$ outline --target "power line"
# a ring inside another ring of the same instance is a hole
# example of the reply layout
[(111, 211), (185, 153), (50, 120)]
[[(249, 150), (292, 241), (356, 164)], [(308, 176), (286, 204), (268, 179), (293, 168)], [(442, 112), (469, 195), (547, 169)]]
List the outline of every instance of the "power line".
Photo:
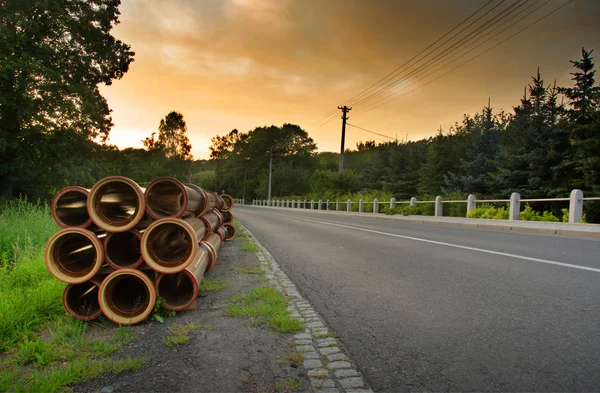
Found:
[[(425, 78), (434, 74), (446, 66), (456, 61), (489, 41), (505, 31), (536, 11), (540, 9), (553, 0), (549, 0), (509, 26), (496, 34), (490, 37), (478, 45), (474, 47), (473, 46), (483, 39), (489, 36), (495, 31), (504, 26), (509, 22), (515, 19), (539, 2), (541, 0), (536, 0), (530, 5), (512, 17), (506, 20), (498, 26), (483, 35), (468, 45), (462, 48), (457, 52), (446, 57), (450, 60), (438, 67), (428, 71), (431, 66), (443, 58), (440, 58), (419, 70), (415, 70), (406, 77), (422, 75), (409, 85), (403, 86), (400, 90), (386, 92), (385, 96), (378, 98), (366, 106), (361, 112), (365, 111), (382, 101), (387, 99), (400, 91), (404, 90), (408, 87)], [(497, 20), (489, 26), (491, 27), (511, 13), (515, 11), (526, 3), (522, 3), (508, 14)]]
[[(398, 96), (392, 98), (384, 102), (379, 105), (374, 106), (363, 111), (363, 112), (370, 111), (376, 108), (384, 105), (406, 95), (427, 85), (449, 74), (459, 68), (467, 64), (494, 49), (505, 42), (509, 40), (558, 11), (573, 1), (574, 0), (568, 0), (568, 1), (521, 29), (484, 51), (446, 72), (416, 88)], [(468, 53), (489, 41), (505, 31), (550, 2), (551, 0), (548, 1), (508, 27), (469, 51)], [(438, 71), (445, 66), (445, 65), (428, 75), (428, 76)], [(459, 59), (458, 58), (450, 62), (451, 63)], [(405, 86), (402, 90), (409, 86)]]
[[(362, 100), (363, 104), (368, 101), (376, 98), (385, 94), (403, 81), (405, 81), (411, 76), (422, 73), (444, 58), (453, 57), (458, 49), (458, 53), (463, 50), (465, 45), (474, 39), (480, 40), (479, 36), (491, 28), (496, 24), (527, 3), (529, 0), (524, 2), (517, 6), (515, 6), (523, 0), (517, 0), (506, 8), (488, 20), (484, 22), (478, 27), (431, 59), (420, 68), (414, 69), (405, 76), (390, 83), (383, 88), (367, 97)], [(517, 16), (513, 16), (510, 20)], [(358, 102), (353, 105), (358, 105)]]
[[(439, 45), (424, 56), (410, 67), (414, 66), (427, 57), (442, 47), (468, 29), (506, 1), (507, 0), (503, 0), (480, 16), (468, 25)], [(377, 92), (372, 93), (365, 97), (364, 97), (357, 101), (351, 101), (352, 105), (355, 106), (364, 101), (369, 99), (381, 91), (386, 90), (390, 86), (395, 84), (397, 80), (389, 83)], [(485, 7), (482, 7), (468, 18), (467, 20), (478, 12)], [(415, 56), (415, 57), (405, 64), (406, 65), (419, 55)], [(396, 69), (404, 68), (404, 65)], [(432, 43), (428, 48), (434, 45)], [(459, 40), (459, 42), (464, 38), (464, 37)], [(419, 53), (422, 54), (425, 50)], [(465, 22), (463, 21), (461, 24)], [(437, 42), (441, 40), (435, 41)]]
[[(490, 0), (484, 5), (461, 22), (434, 42), (403, 64), (396, 68), (396, 69), (385, 76), (377, 82), (366, 89), (362, 92), (349, 99), (346, 103), (359, 98), (371, 90), (375, 87), (383, 82), (383, 83), (403, 68), (430, 48), (450, 34), (459, 27), (494, 1), (495, 0)], [(477, 19), (474, 23), (483, 17), (488, 13), (506, 0), (502, 0), (500, 3), (493, 8)], [(444, 45), (448, 40), (433, 50), (431, 53), (436, 50), (440, 47)], [(454, 38), (458, 34), (464, 30), (464, 29), (450, 38), (450, 39)], [(466, 27), (467, 28), (472, 25), (472, 23)]]
[[(362, 91), (345, 102), (345, 104), (352, 100), (358, 99), (369, 92), (381, 83), (386, 81), (400, 70), (426, 51), (450, 34), (474, 16), (485, 8), (495, 0), (490, 0), (476, 11), (470, 15), (438, 39), (409, 60), (394, 70), (372, 85)], [(337, 112), (335, 108), (307, 127), (308, 128), (319, 128), (329, 123), (335, 116)], [(500, 4), (505, 1), (506, 0), (502, 0)]]
[(347, 125), (364, 131), (380, 136), (393, 140), (396, 140), (397, 142), (397, 138), (392, 137), (382, 134), (366, 129), (349, 123), (346, 123)]

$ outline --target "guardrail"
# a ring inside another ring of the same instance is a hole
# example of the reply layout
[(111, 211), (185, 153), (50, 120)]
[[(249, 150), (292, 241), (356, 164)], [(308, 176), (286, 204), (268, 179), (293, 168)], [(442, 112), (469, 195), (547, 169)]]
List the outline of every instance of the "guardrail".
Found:
[[(510, 199), (497, 199), (477, 200), (475, 195), (470, 194), (466, 200), (443, 200), (442, 196), (437, 196), (435, 200), (427, 201), (421, 201), (414, 197), (407, 201), (396, 201), (394, 197), (389, 201), (380, 201), (376, 198), (371, 202), (367, 202), (361, 199), (356, 203), (349, 199), (345, 202), (346, 206), (345, 211), (352, 211), (352, 204), (358, 204), (358, 212), (365, 213), (365, 204), (373, 204), (373, 213), (378, 214), (380, 205), (390, 205), (391, 209), (395, 208), (397, 204), (408, 204), (413, 207), (419, 204), (435, 204), (435, 209), (434, 216), (443, 216), (443, 204), (456, 203), (467, 203), (467, 217), (470, 211), (475, 209), (478, 203), (509, 203), (509, 216), (508, 220), (520, 220), (521, 202), (569, 202), (569, 223), (577, 223), (581, 221), (583, 217), (583, 205), (584, 201), (600, 201), (600, 197), (585, 197), (582, 191), (578, 189), (571, 190), (570, 198), (553, 198), (521, 199), (520, 194), (515, 192), (511, 194)], [(338, 200), (334, 201), (328, 200), (324, 202), (321, 200), (316, 201), (312, 200), (260, 200), (256, 199), (252, 201), (252, 205), (302, 209), (342, 211), (341, 206), (344, 202)]]

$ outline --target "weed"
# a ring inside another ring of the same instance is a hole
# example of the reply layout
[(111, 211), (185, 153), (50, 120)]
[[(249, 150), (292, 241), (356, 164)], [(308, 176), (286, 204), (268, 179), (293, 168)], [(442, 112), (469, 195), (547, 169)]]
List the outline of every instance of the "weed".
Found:
[(263, 287), (257, 288), (242, 296), (234, 296), (231, 301), (228, 309), (226, 310), (225, 315), (232, 316), (241, 316), (250, 317), (252, 324), (266, 324), (283, 333), (292, 332), (300, 332), (303, 328), (302, 323), (297, 319), (290, 317), (289, 309), (287, 311), (288, 302), (287, 298), (280, 292), (271, 286), (268, 285)]
[(328, 338), (339, 338), (339, 335), (330, 331), (330, 332), (324, 334), (320, 334), (315, 337), (319, 339)]
[(152, 313), (150, 317), (151, 319), (160, 323), (163, 324), (166, 318), (176, 316), (176, 311), (165, 309), (164, 306), (166, 303), (165, 299), (161, 297), (158, 297), (153, 309)]
[(266, 273), (264, 269), (258, 268), (250, 268), (234, 266), (233, 268), (232, 266), (232, 270), (238, 273), (247, 274), (257, 274), (257, 275)]
[(286, 364), (288, 365), (302, 363), (304, 360), (304, 355), (300, 352), (293, 350), (295, 351), (288, 351), (285, 358), (281, 359), (279, 359), (275, 362), (278, 364)]
[(265, 277), (260, 277), (256, 279), (256, 282), (265, 282), (269, 281), (269, 279)]
[(196, 324), (192, 323), (188, 323), (183, 325), (175, 324), (168, 328), (169, 334), (165, 343), (168, 347), (185, 344), (189, 342), (191, 338), (187, 335), (191, 332), (198, 329), (206, 329), (211, 330), (213, 326)]
[(218, 280), (207, 280), (205, 279), (200, 282), (199, 289), (200, 292), (206, 292), (219, 291), (227, 287), (229, 285)]
[(250, 252), (254, 252), (254, 253), (259, 251), (259, 249), (255, 244), (251, 243), (247, 243), (242, 246), (242, 250), (245, 251)]
[(304, 388), (300, 382), (296, 379), (288, 379), (277, 383), (275, 386), (276, 389), (284, 392), (299, 391), (304, 391)]

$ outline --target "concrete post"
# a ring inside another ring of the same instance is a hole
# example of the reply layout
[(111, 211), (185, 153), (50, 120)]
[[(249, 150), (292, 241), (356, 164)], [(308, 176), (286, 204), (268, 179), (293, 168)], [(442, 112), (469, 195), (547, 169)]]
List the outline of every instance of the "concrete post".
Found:
[(396, 201), (395, 198), (391, 198), (390, 203), (390, 210), (394, 209), (396, 205)]
[(578, 189), (573, 189), (570, 195), (569, 210), (569, 223), (579, 223), (583, 218), (583, 192)]
[(291, 200), (291, 208), (295, 208), (295, 200)]
[(338, 200), (336, 200), (336, 211), (339, 211), (340, 209), (340, 201)]
[(329, 210), (330, 201), (329, 198), (326, 202), (326, 205), (325, 210)]
[(303, 208), (306, 209), (307, 204), (307, 200), (304, 200), (303, 204)]
[(411, 207), (415, 207), (416, 205), (416, 197), (412, 197), (410, 200), (410, 205)]
[(475, 195), (471, 194), (468, 196), (467, 205), (467, 218), (469, 214), (469, 213), (476, 208), (476, 199)]
[(321, 198), (318, 202), (318, 210), (322, 210), (322, 201)]
[(364, 212), (364, 202), (362, 198), (359, 201), (359, 212)]
[(298, 200), (297, 203), (297, 208), (299, 209), (301, 205), (301, 200)]
[(347, 211), (350, 212), (351, 212), (352, 208), (352, 203), (351, 199), (348, 199), (347, 202)]
[(520, 218), (520, 194), (516, 192), (515, 192), (513, 193), (512, 193), (510, 198), (509, 215), (509, 220), (519, 220)]
[(437, 196), (435, 200), (435, 216), (443, 216), (443, 209), (442, 198), (441, 196)]
[(313, 210), (314, 208), (314, 200), (311, 200), (310, 205), (310, 209)]
[(377, 198), (375, 198), (373, 202), (373, 213), (375, 214), (379, 213), (379, 202)]

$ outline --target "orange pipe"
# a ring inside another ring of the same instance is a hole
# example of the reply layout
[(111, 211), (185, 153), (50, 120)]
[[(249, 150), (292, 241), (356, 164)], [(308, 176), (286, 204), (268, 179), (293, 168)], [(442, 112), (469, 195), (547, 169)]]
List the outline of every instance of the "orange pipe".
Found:
[(199, 243), (205, 235), (206, 229), (204, 222), (197, 218), (192, 217), (187, 219), (168, 218), (164, 218), (157, 221), (150, 225), (143, 234), (141, 244), (141, 250), (143, 258), (151, 268), (161, 273), (170, 274), (176, 273), (183, 270), (192, 263), (195, 258), (199, 248)]
[(203, 221), (207, 230), (206, 231), (205, 238), (212, 233), (217, 231), (220, 226), (222, 226), (223, 220), (223, 216), (217, 210), (213, 209), (208, 212), (199, 218)]
[(234, 204), (233, 198), (230, 195), (226, 194), (225, 194), (220, 195), (220, 196), (224, 203), (222, 208), (220, 210), (223, 212), (228, 212), (233, 208)]
[(142, 234), (136, 229), (132, 229), (126, 232), (109, 233), (104, 240), (103, 246), (104, 249), (105, 259), (109, 266), (115, 269), (130, 268), (137, 268), (142, 264), (143, 260), (141, 250), (141, 242)]
[(227, 233), (226, 237), (225, 238), (226, 241), (229, 241), (234, 239), (236, 235), (236, 231), (235, 226), (229, 223), (226, 223), (222, 226), (226, 229)]
[(198, 187), (190, 187), (173, 178), (165, 177), (155, 179), (149, 184), (145, 191), (145, 196), (146, 210), (150, 216), (156, 219), (167, 217), (171, 217), (178, 218), (192, 215), (196, 216), (204, 212), (207, 201), (206, 192)]
[(100, 228), (108, 232), (124, 232), (133, 228), (141, 221), (145, 214), (145, 204), (143, 190), (139, 185), (132, 180), (128, 178), (120, 176), (109, 176), (98, 181), (91, 189), (87, 202), (87, 210), (93, 222)]
[(156, 300), (156, 290), (152, 281), (145, 273), (135, 269), (122, 269), (114, 272), (107, 276), (100, 286), (98, 297), (100, 307), (105, 316), (112, 321), (121, 325), (132, 325), (141, 322), (147, 318), (153, 310)]
[(200, 243), (204, 245), (210, 250), (211, 256), (211, 260), (207, 270), (211, 270), (215, 266), (217, 259), (217, 254), (222, 244), (221, 238), (218, 234), (214, 233), (210, 235)]
[(227, 239), (228, 235), (228, 231), (226, 227), (224, 226), (222, 226), (218, 228), (218, 230), (214, 233), (217, 233), (221, 239), (221, 242), (223, 242)]
[(53, 218), (58, 225), (64, 228), (69, 227), (77, 227), (86, 228), (90, 226), (92, 222), (87, 210), (87, 201), (90, 190), (77, 186), (71, 186), (61, 189), (53, 198), (51, 204), (51, 213)]
[(98, 318), (102, 313), (98, 299), (98, 292), (103, 278), (95, 277), (90, 280), (79, 284), (68, 284), (63, 293), (62, 300), (63, 305), (68, 314), (77, 319), (83, 321), (90, 321)]
[(157, 294), (165, 300), (165, 308), (170, 310), (177, 311), (185, 310), (192, 305), (198, 296), (200, 283), (214, 258), (213, 251), (206, 244), (201, 244), (200, 249), (193, 263), (183, 271), (173, 274), (160, 274), (156, 280)]
[(102, 244), (98, 238), (91, 231), (80, 228), (72, 227), (63, 229), (53, 235), (46, 244), (44, 255), (45, 263), (51, 274), (59, 280), (71, 284), (77, 284), (82, 283), (92, 278), (98, 272), (102, 265), (104, 258), (104, 252)]

